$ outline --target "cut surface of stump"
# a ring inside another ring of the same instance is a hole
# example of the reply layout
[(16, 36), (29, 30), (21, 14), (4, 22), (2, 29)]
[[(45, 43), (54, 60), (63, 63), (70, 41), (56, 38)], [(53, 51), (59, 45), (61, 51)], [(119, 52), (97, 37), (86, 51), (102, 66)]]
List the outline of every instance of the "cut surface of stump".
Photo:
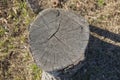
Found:
[(37, 65), (47, 72), (51, 72), (53, 71), (60, 70), (71, 65), (75, 65), (78, 62), (84, 59), (84, 53), (88, 42), (89, 36), (89, 31), (88, 24), (85, 19), (73, 13), (74, 12), (67, 11), (60, 9), (47, 9), (39, 13), (37, 17), (34, 21), (30, 26), (30, 31), (29, 38), (30, 48), (32, 52), (33, 57)]

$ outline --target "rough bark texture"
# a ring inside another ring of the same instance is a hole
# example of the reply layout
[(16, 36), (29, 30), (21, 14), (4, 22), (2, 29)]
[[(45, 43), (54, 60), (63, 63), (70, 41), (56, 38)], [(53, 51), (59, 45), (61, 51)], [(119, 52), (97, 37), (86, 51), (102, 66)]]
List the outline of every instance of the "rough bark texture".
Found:
[(39, 13), (40, 9), (39, 0), (26, 0), (29, 6), (34, 13)]
[[(43, 5), (45, 6), (46, 4), (44, 4), (44, 2), (47, 3), (47, 5), (51, 6), (51, 7), (61, 7), (62, 5), (60, 5), (68, 1), (68, 0), (45, 0), (45, 1), (44, 0), (26, 0), (27, 2), (29, 7), (30, 7), (31, 10), (32, 10), (34, 13), (38, 14), (40, 11), (42, 11), (43, 9), (48, 8), (48, 6), (45, 7), (43, 7)], [(49, 4), (49, 3), (51, 3)], [(48, 3), (47, 2), (48, 2)]]

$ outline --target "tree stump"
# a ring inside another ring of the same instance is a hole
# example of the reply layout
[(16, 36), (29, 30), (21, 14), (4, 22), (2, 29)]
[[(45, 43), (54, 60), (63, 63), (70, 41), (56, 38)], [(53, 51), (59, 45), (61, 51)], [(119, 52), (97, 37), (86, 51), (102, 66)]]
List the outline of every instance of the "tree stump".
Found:
[[(74, 12), (67, 11), (60, 9), (47, 9), (39, 13), (37, 17), (31, 25), (29, 31), (30, 31), (29, 36), (29, 42), (32, 55), (37, 65), (43, 69), (45, 71), (42, 76), (45, 80), (52, 80), (56, 79), (59, 80), (59, 79), (63, 80), (67, 80), (72, 75), (79, 69), (82, 64), (79, 63), (79, 62), (84, 60), (84, 54), (89, 38), (89, 28), (88, 24), (84, 18), (73, 13)], [(47, 76), (51, 76), (52, 78), (45, 79), (44, 77), (49, 77)], [(54, 76), (54, 79), (51, 79), (53, 78)]]
[(38, 13), (40, 13), (38, 12), (42, 9), (40, 9), (39, 0), (26, 0), (28, 5), (33, 12), (37, 14)]

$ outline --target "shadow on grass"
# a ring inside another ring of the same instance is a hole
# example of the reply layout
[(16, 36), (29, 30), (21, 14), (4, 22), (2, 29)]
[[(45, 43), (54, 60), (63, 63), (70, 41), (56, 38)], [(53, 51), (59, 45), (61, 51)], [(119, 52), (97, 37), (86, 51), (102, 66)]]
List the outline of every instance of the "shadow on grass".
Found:
[[(120, 46), (117, 46), (103, 41), (91, 35), (90, 34), (90, 38), (88, 46), (86, 50), (85, 55), (86, 58), (84, 62), (86, 64), (74, 75), (74, 79), (72, 80), (120, 80)], [(108, 31), (106, 31), (90, 25), (90, 31), (95, 33), (99, 35), (107, 38), (112, 40), (116, 42), (120, 42), (120, 35), (115, 34)]]

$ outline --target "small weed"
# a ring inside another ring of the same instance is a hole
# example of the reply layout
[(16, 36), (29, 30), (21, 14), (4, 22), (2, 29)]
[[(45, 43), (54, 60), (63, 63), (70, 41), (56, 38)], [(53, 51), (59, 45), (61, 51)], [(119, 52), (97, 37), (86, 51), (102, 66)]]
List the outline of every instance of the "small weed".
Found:
[(104, 0), (99, 0), (97, 1), (99, 6), (103, 6), (104, 4)]
[(8, 47), (10, 44), (9, 40), (7, 38), (6, 40), (0, 41), (0, 47), (1, 47), (0, 51), (6, 53), (9, 51), (9, 47)]
[(0, 37), (1, 37), (5, 34), (6, 30), (3, 28), (4, 27), (0, 25)]
[(41, 76), (41, 71), (39, 67), (35, 64), (34, 63), (31, 67), (33, 74), (33, 80), (40, 80)]
[(3, 4), (6, 5), (7, 5), (7, 0), (2, 0)]

